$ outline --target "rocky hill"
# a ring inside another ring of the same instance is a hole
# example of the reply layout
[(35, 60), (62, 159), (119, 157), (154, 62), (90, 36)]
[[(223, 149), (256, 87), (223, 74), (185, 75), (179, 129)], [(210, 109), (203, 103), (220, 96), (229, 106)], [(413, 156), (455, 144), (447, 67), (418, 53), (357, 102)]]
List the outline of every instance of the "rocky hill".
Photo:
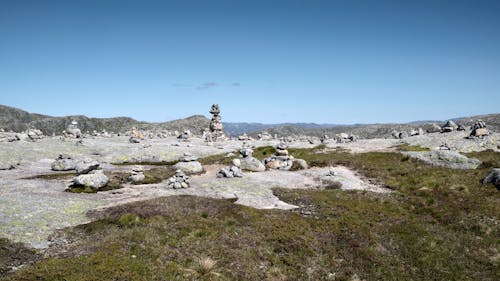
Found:
[(103, 130), (110, 132), (125, 132), (130, 130), (134, 126), (141, 130), (145, 130), (158, 129), (156, 130), (180, 131), (188, 129), (194, 133), (198, 133), (209, 126), (209, 119), (203, 116), (199, 115), (192, 116), (184, 119), (175, 120), (162, 123), (151, 123), (139, 121), (128, 117), (102, 118), (91, 118), (81, 115), (57, 117), (29, 113), (20, 109), (0, 105), (0, 127), (7, 131), (12, 131), (19, 132), (24, 131), (29, 128), (36, 128), (41, 130), (45, 135), (60, 134), (68, 125), (73, 120), (77, 121), (82, 132), (91, 132), (95, 130), (99, 132)]
[[(47, 135), (60, 134), (72, 120), (78, 121), (80, 129), (84, 132), (91, 131), (125, 132), (134, 126), (141, 130), (154, 130), (182, 131), (188, 129), (199, 135), (204, 129), (209, 127), (209, 119), (201, 115), (197, 115), (186, 118), (160, 123), (151, 123), (140, 121), (127, 117), (103, 118), (91, 118), (79, 115), (75, 116), (54, 117), (38, 114), (29, 113), (20, 109), (0, 105), (0, 127), (7, 131), (21, 132), (30, 127), (40, 129)], [(408, 131), (421, 127), (426, 131), (433, 122), (443, 126), (444, 121), (417, 121), (405, 124), (376, 124), (348, 125), (301, 123), (268, 124), (256, 123), (224, 123), (225, 132), (232, 136), (236, 136), (245, 133), (255, 136), (259, 133), (265, 131), (273, 135), (276, 134), (280, 136), (298, 135), (321, 136), (325, 132), (330, 136), (345, 132), (365, 138), (377, 138), (390, 137), (393, 130), (404, 130)], [(487, 114), (478, 116), (457, 118), (451, 119), (467, 127), (474, 123), (478, 119), (484, 120), (490, 130), (500, 132), (500, 114)]]

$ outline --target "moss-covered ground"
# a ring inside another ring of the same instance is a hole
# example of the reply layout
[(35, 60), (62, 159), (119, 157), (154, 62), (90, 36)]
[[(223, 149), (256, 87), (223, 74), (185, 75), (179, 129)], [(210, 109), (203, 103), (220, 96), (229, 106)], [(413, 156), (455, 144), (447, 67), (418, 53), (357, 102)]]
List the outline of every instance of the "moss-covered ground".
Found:
[[(470, 155), (486, 163), (477, 170), (455, 170), (434, 167), (410, 159), (397, 152), (352, 154), (344, 152), (318, 152), (318, 149), (288, 149), (293, 156), (307, 160), (313, 166), (342, 165), (352, 168), (370, 180), (390, 187), (396, 191), (389, 194), (377, 194), (366, 192), (348, 192), (334, 189), (322, 190), (300, 190), (278, 189), (273, 192), (283, 200), (302, 207), (294, 211), (262, 210), (236, 205), (229, 201), (185, 196), (167, 197), (115, 207), (101, 214), (95, 222), (68, 229), (65, 234), (74, 241), (64, 250), (53, 249), (55, 257), (45, 259), (3, 278), (7, 280), (350, 280), (358, 278), (362, 280), (500, 280), (500, 194), (492, 185), (484, 186), (480, 183), (491, 167), (500, 167), (500, 154), (491, 150)], [(254, 157), (267, 157), (274, 152), (270, 147), (255, 149)]]

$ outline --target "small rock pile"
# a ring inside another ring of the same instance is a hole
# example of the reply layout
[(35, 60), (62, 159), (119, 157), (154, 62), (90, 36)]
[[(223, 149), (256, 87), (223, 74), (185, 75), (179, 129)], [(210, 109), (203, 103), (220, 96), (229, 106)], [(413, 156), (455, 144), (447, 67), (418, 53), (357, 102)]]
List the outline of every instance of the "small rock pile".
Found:
[(296, 170), (307, 169), (307, 164), (305, 160), (301, 159), (296, 159), (292, 156), (290, 156), (288, 150), (287, 151), (288, 146), (286, 143), (282, 142), (276, 146), (276, 150), (274, 155), (268, 158), (264, 159), (264, 163), (266, 168), (270, 169), (283, 170), (287, 171), (290, 170)]
[(251, 136), (250, 138), (246, 133), (241, 134), (243, 135), (238, 136), (238, 140), (241, 141), (247, 141), (251, 140)]
[(29, 140), (34, 141), (42, 139), (44, 136), (41, 130), (35, 129), (30, 129), (27, 131), (27, 135), (29, 139)]
[(197, 157), (189, 153), (184, 153), (184, 156), (180, 158), (178, 163), (173, 166), (174, 171), (175, 170), (180, 170), (187, 174), (198, 174), (203, 172), (204, 171), (201, 163), (197, 161), (198, 159)]
[(225, 167), (218, 171), (217, 176), (219, 178), (226, 178), (243, 177), (243, 173), (242, 173), (240, 168), (241, 164), (241, 161), (238, 159), (234, 159), (232, 162), (232, 166)]
[(134, 127), (132, 127), (131, 134), (130, 139), (129, 137), (129, 142), (132, 143), (142, 143), (140, 142), (144, 139), (143, 134)]
[(186, 175), (183, 171), (177, 169), (175, 175), (169, 178), (167, 182), (168, 184), (167, 183), (168, 188), (174, 189), (189, 188), (190, 186), (190, 177)]
[(138, 183), (142, 182), (145, 178), (144, 171), (142, 167), (140, 166), (135, 166), (134, 168), (133, 166), (131, 173), (129, 177), (129, 180), (134, 183)]
[(482, 137), (490, 135), (489, 134), (489, 132), (487, 128), (486, 129), (486, 124), (485, 122), (481, 120), (477, 120), (473, 125), (471, 129), (472, 129), (472, 131), (470, 135), (472, 137), (482, 138)]

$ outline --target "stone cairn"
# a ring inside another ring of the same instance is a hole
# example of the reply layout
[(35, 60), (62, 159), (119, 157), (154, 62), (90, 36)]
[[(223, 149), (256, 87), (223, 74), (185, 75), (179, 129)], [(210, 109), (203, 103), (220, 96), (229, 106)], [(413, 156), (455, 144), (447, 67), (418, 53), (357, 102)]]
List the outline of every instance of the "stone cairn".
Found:
[(219, 178), (226, 178), (243, 177), (243, 174), (240, 169), (241, 163), (240, 159), (233, 159), (232, 164), (232, 165), (221, 169), (221, 170), (218, 171), (217, 176)]
[(100, 166), (100, 163), (94, 160), (90, 159), (85, 159), (76, 163), (75, 169), (78, 175), (73, 178), (73, 183), (72, 187), (76, 187), (81, 186), (90, 188), (95, 191), (97, 191), (102, 188), (106, 186), (109, 181), (109, 179), (103, 172)]
[(140, 143), (144, 138), (143, 134), (134, 127), (132, 127), (131, 132), (131, 134), (129, 140), (130, 143)]
[(78, 122), (74, 120), (71, 121), (71, 122), (63, 132), (63, 137), (81, 138), (82, 136), (81, 130), (78, 127)]
[(134, 183), (138, 183), (142, 182), (145, 178), (144, 171), (143, 167), (139, 166), (134, 166), (136, 167), (133, 167), (130, 175), (128, 179), (132, 182)]
[(42, 131), (37, 129), (29, 129), (27, 132), (28, 139), (31, 141), (36, 141), (42, 139), (44, 136)]
[(301, 159), (296, 159), (290, 155), (287, 149), (288, 145), (282, 142), (276, 146), (276, 151), (274, 155), (268, 158), (264, 159), (264, 163), (266, 168), (270, 169), (283, 170), (287, 171), (290, 170), (294, 170), (307, 169), (307, 164), (305, 160)]
[(189, 188), (190, 186), (190, 177), (180, 170), (176, 170), (175, 175), (169, 178), (167, 182), (168, 182), (167, 187), (173, 189)]
[(490, 135), (489, 134), (489, 132), (487, 128), (486, 129), (486, 124), (485, 122), (481, 120), (477, 120), (472, 126), (472, 131), (470, 135), (470, 137), (475, 137), (479, 138)]
[(212, 118), (210, 124), (210, 129), (211, 141), (216, 141), (225, 139), (225, 135), (223, 131), (223, 125), (221, 119), (220, 112), (220, 108), (218, 104), (213, 104), (210, 111), (209, 111), (212, 116)]

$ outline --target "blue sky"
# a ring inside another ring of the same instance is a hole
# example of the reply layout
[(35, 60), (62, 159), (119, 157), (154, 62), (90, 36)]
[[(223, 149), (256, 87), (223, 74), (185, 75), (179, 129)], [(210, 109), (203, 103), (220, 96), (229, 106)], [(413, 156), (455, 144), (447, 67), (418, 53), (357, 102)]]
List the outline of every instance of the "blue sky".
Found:
[(199, 114), (207, 115), (212, 102), (221, 104), (223, 121), (276, 123), (283, 122), (352, 123), (400, 122), (446, 118), (500, 112), (500, 1), (459, 0), (407, 1), (377, 1), (253, 0), (105, 1), (44, 1), (0, 0), (0, 104), (15, 106), (29, 111), (52, 115), (83, 114), (94, 117), (128, 116), (145, 121), (163, 121)]

